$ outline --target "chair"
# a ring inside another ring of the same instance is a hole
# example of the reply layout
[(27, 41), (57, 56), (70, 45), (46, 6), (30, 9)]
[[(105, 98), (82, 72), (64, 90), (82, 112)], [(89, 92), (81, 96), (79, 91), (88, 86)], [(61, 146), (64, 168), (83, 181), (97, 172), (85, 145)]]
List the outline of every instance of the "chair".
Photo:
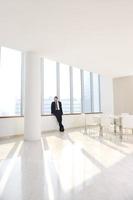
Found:
[(85, 132), (87, 135), (88, 131), (88, 127), (89, 129), (89, 134), (94, 133), (92, 134), (96, 134), (98, 132), (100, 136), (101, 134), (101, 127), (100, 120), (101, 116), (99, 115), (94, 115), (86, 114), (85, 117)]
[(103, 114), (101, 117), (101, 129), (103, 136), (106, 135), (106, 136), (109, 135), (116, 135), (117, 130), (116, 123), (116, 119), (114, 115), (107, 115)]
[(124, 139), (123, 138), (124, 135), (128, 136), (129, 135), (133, 135), (133, 115), (127, 115), (123, 116), (120, 116), (120, 139)]

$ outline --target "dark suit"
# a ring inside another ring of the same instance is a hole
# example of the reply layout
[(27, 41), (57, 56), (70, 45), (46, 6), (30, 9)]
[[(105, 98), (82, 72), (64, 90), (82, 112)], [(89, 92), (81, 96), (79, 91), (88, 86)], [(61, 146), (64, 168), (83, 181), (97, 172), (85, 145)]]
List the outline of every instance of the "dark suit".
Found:
[(55, 115), (56, 118), (59, 124), (60, 130), (61, 132), (61, 129), (65, 129), (64, 128), (62, 124), (62, 117), (63, 113), (62, 108), (62, 104), (59, 100), (58, 102), (59, 104), (59, 108), (57, 111), (56, 107), (56, 103), (54, 102), (51, 103), (51, 114)]

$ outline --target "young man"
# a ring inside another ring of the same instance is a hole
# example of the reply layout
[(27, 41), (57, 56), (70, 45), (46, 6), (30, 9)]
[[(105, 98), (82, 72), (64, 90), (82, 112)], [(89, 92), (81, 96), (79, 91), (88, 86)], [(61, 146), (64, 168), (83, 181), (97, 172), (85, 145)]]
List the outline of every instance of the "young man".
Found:
[(64, 127), (62, 123), (62, 117), (63, 113), (62, 108), (62, 103), (59, 101), (57, 95), (56, 97), (55, 95), (54, 100), (51, 104), (51, 114), (53, 114), (56, 118), (59, 124), (59, 129), (62, 133), (64, 131)]

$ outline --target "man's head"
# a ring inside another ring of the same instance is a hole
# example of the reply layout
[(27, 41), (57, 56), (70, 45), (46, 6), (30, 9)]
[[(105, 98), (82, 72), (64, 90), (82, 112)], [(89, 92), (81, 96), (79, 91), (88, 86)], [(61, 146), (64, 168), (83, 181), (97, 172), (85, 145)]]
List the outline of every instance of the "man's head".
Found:
[(58, 101), (58, 97), (56, 95), (54, 98), (55, 103), (56, 102)]

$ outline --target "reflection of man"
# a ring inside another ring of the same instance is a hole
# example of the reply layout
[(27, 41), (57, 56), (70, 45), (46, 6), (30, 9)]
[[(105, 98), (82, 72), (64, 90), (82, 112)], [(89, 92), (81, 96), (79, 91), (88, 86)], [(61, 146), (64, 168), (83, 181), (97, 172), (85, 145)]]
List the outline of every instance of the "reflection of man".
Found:
[(56, 96), (55, 95), (54, 100), (51, 104), (51, 114), (55, 115), (56, 118), (59, 124), (60, 131), (64, 132), (62, 131), (64, 131), (64, 127), (62, 123), (62, 117), (63, 113), (62, 108), (62, 104), (59, 100), (58, 102), (58, 97)]

